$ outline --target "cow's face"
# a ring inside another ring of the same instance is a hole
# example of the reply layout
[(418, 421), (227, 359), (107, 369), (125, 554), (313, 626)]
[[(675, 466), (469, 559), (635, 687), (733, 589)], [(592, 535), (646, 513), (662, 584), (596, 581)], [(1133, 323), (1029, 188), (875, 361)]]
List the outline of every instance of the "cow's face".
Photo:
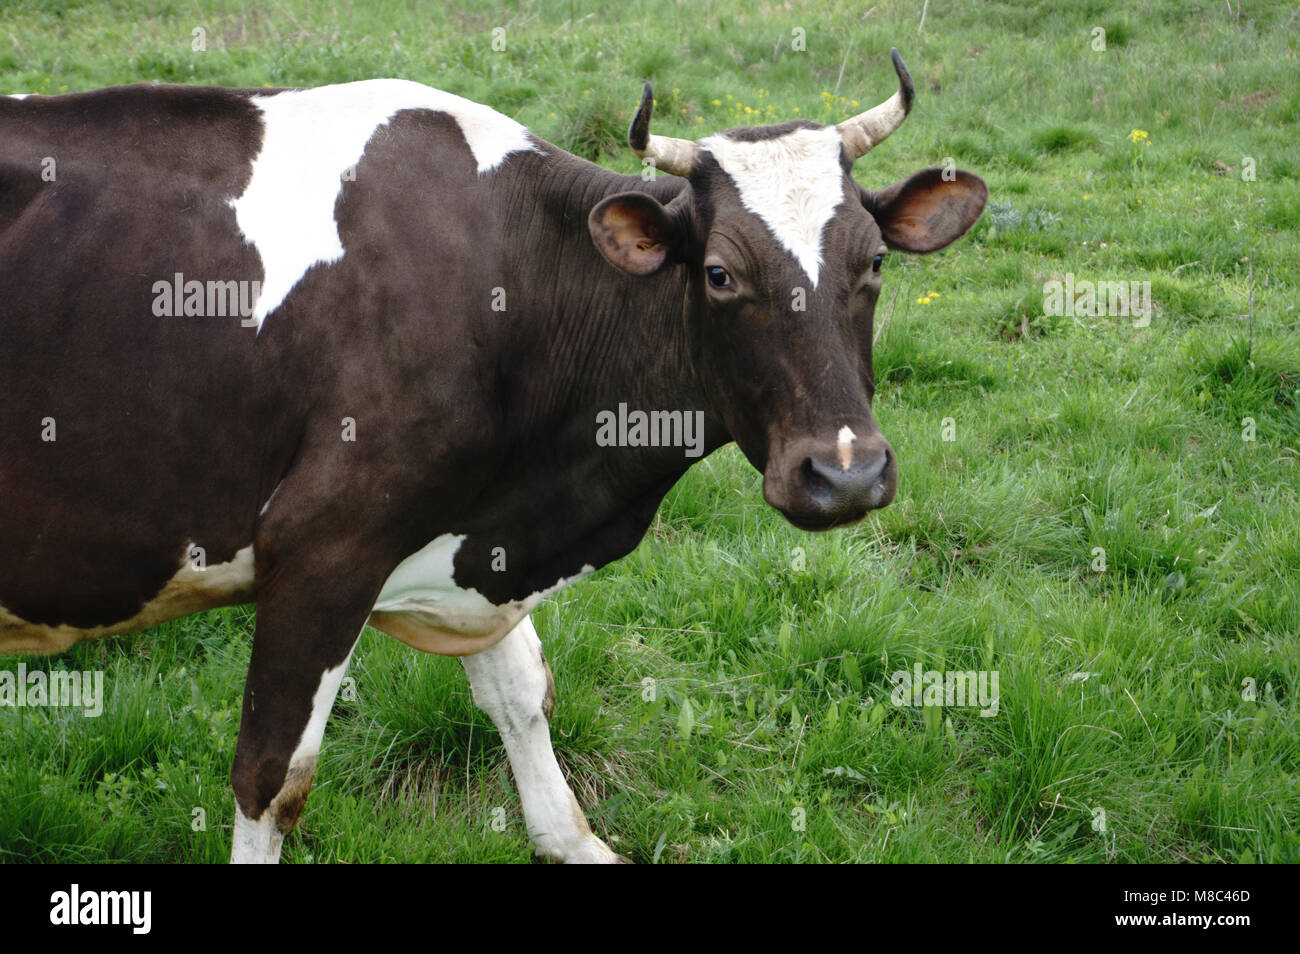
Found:
[(688, 179), (691, 186), (665, 207), (644, 193), (624, 193), (604, 199), (591, 213), (590, 226), (595, 243), (614, 265), (641, 276), (672, 266), (687, 269), (687, 325), (693, 362), (716, 410), (749, 460), (764, 476), (764, 498), (798, 527), (821, 530), (851, 522), (892, 501), (897, 486), (897, 462), (871, 412), (873, 318), (889, 248), (925, 253), (946, 246), (976, 222), (988, 193), (983, 181), (968, 172), (927, 169), (877, 193), (860, 188), (849, 173), (854, 160), (899, 125), (911, 104), (911, 81), (895, 51), (901, 89), (890, 101), (836, 128), (805, 122), (731, 130), (694, 143), (648, 135), (651, 95), (648, 88), (629, 137), (635, 150)]

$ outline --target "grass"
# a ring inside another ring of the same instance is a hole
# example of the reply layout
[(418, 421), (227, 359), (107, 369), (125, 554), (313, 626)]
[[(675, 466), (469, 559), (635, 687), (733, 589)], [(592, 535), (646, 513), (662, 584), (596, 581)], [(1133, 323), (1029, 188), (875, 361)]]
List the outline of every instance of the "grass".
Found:
[[(555, 143), (627, 173), (639, 166), (621, 141), (644, 79), (656, 82), (658, 133), (687, 136), (799, 116), (832, 123), (890, 93), (889, 46), (898, 45), (917, 80), (917, 105), (906, 126), (854, 170), (872, 188), (949, 158), (987, 178), (992, 206), (970, 236), (938, 256), (891, 256), (878, 323), (876, 415), (900, 456), (899, 499), (855, 528), (817, 537), (796, 532), (762, 504), (759, 477), (731, 447), (703, 462), (672, 491), (640, 549), (547, 602), (535, 616), (557, 679), (556, 749), (596, 829), (635, 861), (1300, 862), (1297, 695), (1300, 624), (1300, 346), (1296, 264), (1300, 259), (1297, 20), (1291, 5), (1258, 2), (1240, 16), (1212, 3), (933, 3), (918, 36), (919, 3), (755, 5), (736, 0), (697, 4), (532, 2), (486, 11), (481, 5), (289, 0), (272, 4), (91, 3), (19, 1), (0, 9), (0, 88), (48, 93), (145, 79), (239, 85), (311, 85), (378, 76), (413, 78), (496, 106)], [(5, 659), (0, 664), (106, 670), (107, 707), (97, 720), (59, 709), (0, 709), (0, 859), (12, 861), (225, 861), (234, 806), (228, 783), (253, 615), (233, 608), (78, 647), (57, 660)], [(525, 861), (526, 839), (501, 744), (453, 660), (425, 657), (368, 630), (330, 724), (311, 801), (284, 854), (289, 861)], [(1068, 272), (1082, 279), (1150, 281), (1156, 312), (1148, 328), (1122, 318), (1045, 316), (1041, 285)], [(928, 669), (997, 670), (1000, 712), (891, 705), (891, 674), (920, 662)], [(1107, 50), (1092, 50), (1092, 27), (1106, 29)], [(203, 27), (207, 51), (191, 50), (194, 28)], [(806, 52), (790, 48), (795, 27), (805, 32)]]

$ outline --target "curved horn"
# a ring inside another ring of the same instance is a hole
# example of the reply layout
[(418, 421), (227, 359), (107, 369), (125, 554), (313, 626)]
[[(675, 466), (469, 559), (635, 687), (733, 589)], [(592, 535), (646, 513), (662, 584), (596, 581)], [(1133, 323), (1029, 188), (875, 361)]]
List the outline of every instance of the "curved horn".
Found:
[(656, 168), (671, 174), (689, 177), (698, 165), (699, 147), (693, 141), (649, 134), (649, 128), (653, 107), (653, 93), (651, 84), (647, 82), (637, 111), (629, 128), (628, 143), (639, 158), (651, 158)]
[(891, 47), (891, 58), (899, 80), (899, 90), (886, 101), (838, 125), (845, 152), (850, 162), (855, 161), (881, 142), (900, 126), (910, 110), (914, 96), (914, 86), (909, 73), (897, 49)]

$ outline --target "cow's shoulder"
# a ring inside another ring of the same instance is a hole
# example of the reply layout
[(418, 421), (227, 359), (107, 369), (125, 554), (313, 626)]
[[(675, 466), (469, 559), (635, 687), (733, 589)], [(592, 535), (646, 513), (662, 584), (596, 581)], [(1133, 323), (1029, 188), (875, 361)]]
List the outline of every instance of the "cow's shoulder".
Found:
[(412, 81), (400, 79), (371, 79), (315, 88), (268, 91), (248, 91), (264, 118), (266, 134), (263, 155), (270, 148), (300, 154), (306, 149), (325, 150), (328, 156), (356, 159), (378, 130), (406, 110), (423, 110), (451, 116), (472, 153), (480, 174), (494, 169), (512, 152), (536, 150), (537, 142), (520, 123), (483, 104)]
[(26, 146), (96, 149), (122, 160), (146, 160), (167, 142), (169, 154), (202, 155), (214, 139), (240, 140), (244, 154), (275, 161), (329, 165), (342, 158), (353, 164), (376, 133), (405, 111), (425, 111), (449, 116), (471, 152), (480, 175), (497, 167), (513, 152), (540, 150), (541, 144), (520, 123), (483, 104), (417, 82), (401, 79), (371, 79), (312, 88), (239, 88), (142, 83), (48, 96), (20, 94), (0, 96), (0, 126), (6, 151), (26, 152)]

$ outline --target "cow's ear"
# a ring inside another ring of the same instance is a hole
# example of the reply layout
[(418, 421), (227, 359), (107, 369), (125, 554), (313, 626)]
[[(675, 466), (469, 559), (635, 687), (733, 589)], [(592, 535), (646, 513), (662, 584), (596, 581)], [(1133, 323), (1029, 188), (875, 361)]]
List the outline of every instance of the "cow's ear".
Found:
[(627, 192), (607, 197), (591, 210), (588, 225), (595, 245), (609, 262), (632, 275), (645, 276), (655, 273), (678, 251), (681, 242), (679, 229), (668, 209), (653, 197), (643, 193)]
[(935, 167), (922, 170), (878, 192), (863, 191), (863, 204), (876, 220), (887, 245), (907, 252), (926, 253), (943, 248), (962, 235), (978, 220), (987, 200), (988, 190), (982, 178), (963, 170), (947, 170)]

